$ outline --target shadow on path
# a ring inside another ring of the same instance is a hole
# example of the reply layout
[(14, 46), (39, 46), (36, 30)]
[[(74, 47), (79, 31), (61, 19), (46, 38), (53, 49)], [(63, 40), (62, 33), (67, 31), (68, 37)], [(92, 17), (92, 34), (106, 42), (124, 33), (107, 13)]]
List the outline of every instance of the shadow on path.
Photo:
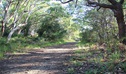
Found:
[(78, 47), (76, 46), (77, 42), (69, 42), (67, 43), (58, 45), (47, 47), (45, 48), (52, 49), (56, 49), (60, 48), (65, 49), (72, 49)]
[(76, 48), (75, 44), (77, 43), (68, 43), (64, 44), (51, 47), (49, 47), (42, 49), (33, 50), (26, 53), (9, 54), (5, 55), (8, 56), (8, 59), (1, 60), (0, 63), (0, 74), (67, 74), (67, 63), (68, 63), (70, 58), (73, 54), (72, 51), (73, 53), (75, 46)]

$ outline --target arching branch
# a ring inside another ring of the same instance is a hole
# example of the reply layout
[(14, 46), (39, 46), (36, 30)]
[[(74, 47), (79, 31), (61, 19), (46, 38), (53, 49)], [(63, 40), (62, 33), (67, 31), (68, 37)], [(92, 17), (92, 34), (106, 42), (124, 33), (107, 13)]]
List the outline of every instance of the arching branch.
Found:
[(76, 3), (75, 8), (77, 6), (78, 0), (76, 0)]
[(115, 9), (115, 6), (114, 5), (102, 4), (97, 2), (93, 2), (88, 0), (88, 5), (94, 7), (100, 6), (98, 7), (102, 8), (100, 7), (104, 8)]
[(59, 1), (63, 4), (68, 3), (72, 1), (74, 0), (71, 0), (64, 2), (61, 0)]

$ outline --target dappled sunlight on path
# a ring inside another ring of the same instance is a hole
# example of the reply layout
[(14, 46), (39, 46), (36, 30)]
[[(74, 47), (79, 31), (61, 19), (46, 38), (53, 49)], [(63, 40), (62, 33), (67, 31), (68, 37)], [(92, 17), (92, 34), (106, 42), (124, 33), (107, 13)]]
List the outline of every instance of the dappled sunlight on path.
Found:
[(0, 61), (0, 66), (1, 64), (0, 69), (1, 73), (0, 74), (66, 74), (67, 72), (67, 67), (66, 62), (67, 64), (70, 58), (73, 54), (73, 51), (77, 49), (75, 49), (76, 47), (76, 43), (68, 43), (64, 44), (56, 46), (39, 49), (35, 49), (26, 53), (9, 54), (7, 54), (8, 58), (9, 59), (7, 59)]

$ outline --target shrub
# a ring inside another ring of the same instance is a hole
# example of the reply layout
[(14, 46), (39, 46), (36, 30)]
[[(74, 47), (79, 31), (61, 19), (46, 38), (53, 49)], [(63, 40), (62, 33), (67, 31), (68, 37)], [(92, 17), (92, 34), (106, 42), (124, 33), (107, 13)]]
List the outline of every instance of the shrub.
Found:
[(63, 38), (66, 33), (66, 29), (65, 31), (64, 28), (58, 23), (59, 22), (54, 19), (57, 19), (49, 16), (48, 16), (41, 21), (42, 22), (40, 27), (37, 32), (39, 37), (41, 37), (45, 38), (46, 41), (58, 40)]

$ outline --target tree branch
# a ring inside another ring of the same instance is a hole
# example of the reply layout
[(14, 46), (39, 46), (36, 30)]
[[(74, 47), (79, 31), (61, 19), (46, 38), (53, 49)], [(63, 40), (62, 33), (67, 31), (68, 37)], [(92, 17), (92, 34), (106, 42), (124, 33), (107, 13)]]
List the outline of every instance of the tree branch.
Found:
[(120, 3), (123, 4), (124, 2), (124, 0), (120, 0)]
[(105, 8), (115, 9), (115, 6), (113, 5), (103, 4), (96, 2), (92, 2), (88, 0), (88, 3), (90, 6), (97, 7), (97, 6)]
[(75, 8), (77, 6), (78, 0), (76, 0), (76, 3)]
[(118, 2), (117, 1), (113, 0), (107, 0), (113, 5), (114, 5)]
[(64, 2), (61, 0), (59, 1), (63, 4), (68, 3), (72, 1), (74, 0), (71, 0)]

